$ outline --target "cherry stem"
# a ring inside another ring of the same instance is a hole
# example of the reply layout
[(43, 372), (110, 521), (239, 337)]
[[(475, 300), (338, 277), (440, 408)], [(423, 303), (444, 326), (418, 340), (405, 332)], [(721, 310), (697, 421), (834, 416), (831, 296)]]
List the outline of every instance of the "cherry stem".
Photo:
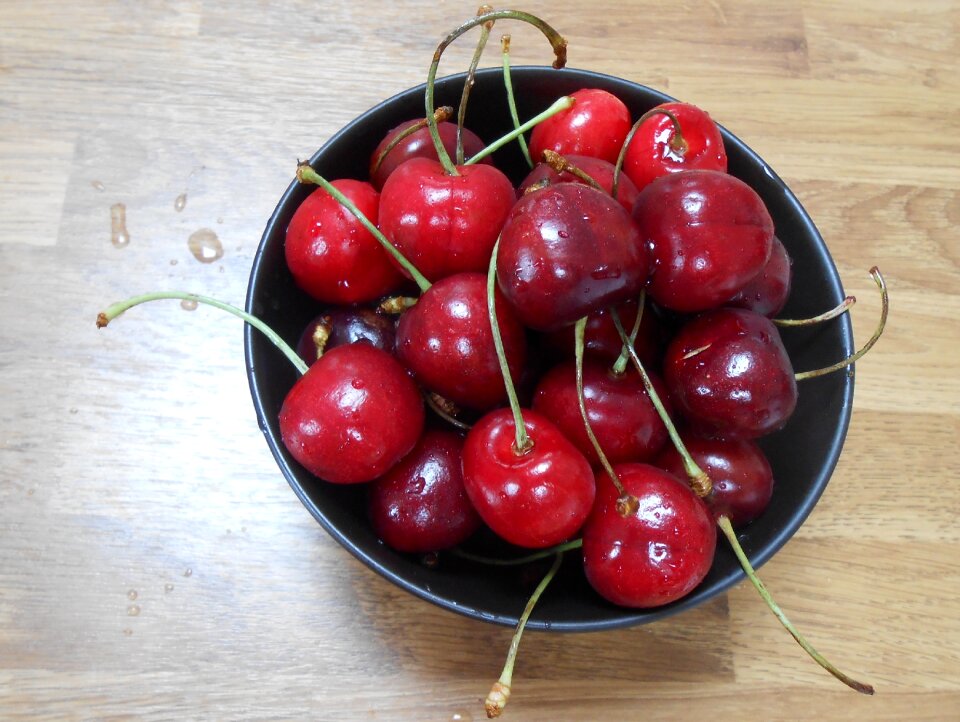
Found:
[(555, 554), (561, 553), (582, 547), (582, 539), (575, 539), (525, 556), (512, 559), (498, 559), (475, 554), (456, 547), (449, 550), (453, 555), (473, 562), (496, 566), (518, 566), (537, 561)]
[[(520, 123), (517, 109), (512, 81), (509, 53), (511, 37), (510, 35), (505, 35), (501, 37), (503, 77), (507, 96), (508, 106), (513, 124), (515, 128), (519, 127)], [(530, 155), (527, 143), (522, 133), (517, 138), (521, 151), (529, 167), (532, 169), (534, 165)]]
[[(378, 155), (372, 169), (371, 176), (379, 169), (387, 155), (403, 140), (418, 131), (428, 126), (427, 118), (423, 118), (414, 123), (397, 134)], [(453, 115), (453, 108), (449, 106), (442, 106), (434, 111), (433, 115), (438, 124), (447, 120)]]
[(782, 327), (789, 327), (815, 325), (819, 323), (831, 320), (841, 315), (854, 305), (856, 301), (855, 296), (847, 296), (842, 302), (835, 307), (823, 313), (816, 316), (804, 319), (772, 319), (773, 323)]
[(619, 179), (626, 153), (633, 138), (641, 125), (647, 120), (655, 115), (665, 115), (671, 120), (674, 127), (674, 134), (668, 142), (672, 151), (681, 155), (685, 153), (688, 147), (682, 133), (679, 121), (671, 111), (658, 107), (650, 110), (643, 114), (634, 124), (628, 133), (620, 150), (614, 169), (612, 185), (612, 195), (616, 200), (619, 187)]
[(489, 22), (504, 19), (512, 19), (529, 23), (541, 31), (552, 45), (555, 55), (554, 68), (562, 68), (566, 63), (566, 54), (567, 42), (557, 31), (538, 17), (521, 11), (501, 10), (478, 15), (462, 24), (441, 41), (434, 54), (428, 73), (425, 95), (425, 107), (431, 136), (440, 161), (446, 173), (450, 175), (459, 175), (440, 139), (437, 123), (433, 120), (434, 92), (437, 72), (441, 57), (446, 48), (467, 31), (478, 25), (484, 25)]
[(825, 375), (842, 369), (855, 362), (869, 351), (881, 336), (885, 328), (889, 310), (889, 296), (884, 278), (877, 267), (872, 267), (870, 272), (881, 293), (882, 304), (881, 317), (873, 335), (861, 349), (839, 362), (827, 367), (795, 374), (796, 381), (800, 381)]
[(446, 421), (457, 428), (467, 431), (472, 426), (454, 417), (448, 410), (444, 408), (444, 403), (438, 399), (438, 395), (430, 392), (424, 394), (424, 398), (426, 403), (433, 412)]
[(354, 203), (328, 181), (319, 174), (306, 162), (301, 162), (297, 168), (297, 180), (302, 183), (312, 183), (319, 186), (349, 211), (376, 239), (383, 247), (412, 278), (420, 289), (421, 293), (429, 289), (431, 284), (420, 272), (384, 235), (360, 210)]
[(514, 140), (533, 127), (562, 111), (570, 108), (576, 103), (575, 98), (568, 96), (563, 96), (555, 101), (550, 107), (490, 144), (466, 161), (463, 165), (472, 165), (487, 157), (503, 146)]
[(500, 716), (510, 697), (513, 671), (521, 637), (529, 617), (543, 592), (554, 577), (562, 562), (563, 555), (558, 553), (551, 567), (531, 595), (519, 620), (512, 639), (504, 667), (498, 681), (493, 686), (485, 701), (485, 709), (488, 718), (495, 718)]
[(874, 686), (856, 681), (840, 671), (818, 652), (799, 632), (793, 625), (772, 597), (756, 573), (740, 544), (732, 525), (728, 517), (722, 515), (717, 518), (717, 524), (727, 539), (748, 578), (767, 605), (783, 626), (814, 661), (836, 678), (853, 689), (864, 694), (874, 695)]
[[(481, 26), (481, 34), (469, 67), (461, 96), (457, 117), (456, 144), (456, 163), (461, 165), (464, 161), (463, 141), (462, 134), (468, 101), (471, 90), (475, 84), (475, 76), (478, 65), (489, 38), (490, 33), (495, 21), (488, 21)], [(476, 15), (492, 12), (493, 8), (488, 5), (481, 5)]]
[(527, 433), (518, 398), (516, 393), (503, 344), (496, 312), (495, 294), (496, 288), (496, 265), (500, 239), (498, 238), (493, 248), (488, 270), (487, 285), (487, 304), (494, 344), (515, 424), (515, 435), (514, 452), (519, 455), (526, 454), (533, 446), (533, 441)]
[(628, 352), (633, 363), (640, 375), (645, 389), (658, 414), (663, 422), (674, 445), (683, 460), (685, 470), (689, 479), (689, 483), (694, 492), (703, 499), (712, 492), (712, 483), (709, 477), (698, 465), (684, 445), (675, 427), (634, 348), (630, 345), (616, 309), (611, 306), (610, 313), (625, 348)]
[[(638, 305), (637, 315), (629, 337), (629, 344), (630, 348), (635, 348), (636, 339), (638, 335), (645, 307), (646, 294), (645, 290), (641, 290)], [(629, 359), (629, 351), (624, 347), (612, 368), (612, 373), (619, 376), (625, 372)]]
[(98, 315), (96, 323), (98, 328), (104, 328), (113, 320), (132, 307), (152, 301), (166, 299), (176, 299), (195, 302), (211, 306), (226, 311), (243, 320), (264, 334), (291, 362), (301, 374), (305, 374), (309, 367), (297, 353), (272, 329), (265, 323), (256, 317), (239, 308), (210, 297), (190, 293), (174, 291), (164, 291), (141, 294), (111, 305)]
[(590, 175), (569, 161), (561, 155), (550, 149), (545, 149), (542, 154), (544, 162), (557, 172), (562, 174), (566, 172), (576, 177), (595, 189), (607, 194), (606, 189)]

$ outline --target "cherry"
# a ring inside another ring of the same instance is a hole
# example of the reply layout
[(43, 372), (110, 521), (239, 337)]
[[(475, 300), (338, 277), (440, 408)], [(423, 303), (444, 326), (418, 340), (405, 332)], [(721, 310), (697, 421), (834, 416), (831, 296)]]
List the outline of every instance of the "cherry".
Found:
[[(316, 299), (326, 303), (343, 305), (371, 301), (398, 289), (403, 284), (403, 277), (380, 244), (352, 213), (345, 208), (324, 189), (318, 188), (305, 199), (295, 212), (286, 231), (285, 252), (287, 264), (298, 286)], [(357, 206), (366, 217), (377, 218), (380, 194), (368, 183), (352, 180), (332, 181), (333, 186)]]
[(372, 480), (387, 471), (412, 449), (422, 433), (425, 415), (422, 397), (415, 384), (394, 356), (365, 343), (356, 343), (338, 347), (327, 352), (296, 382), (286, 396), (278, 417), (282, 442), (296, 460), (315, 476), (333, 483), (358, 483)]
[(589, 156), (615, 163), (631, 126), (630, 112), (622, 101), (614, 95), (602, 89), (582, 89), (570, 94), (576, 101), (573, 107), (541, 123), (532, 130), (529, 147), (532, 158), (541, 158), (544, 150), (551, 150), (564, 156), (575, 155)]
[(790, 295), (792, 271), (792, 261), (782, 242), (774, 235), (770, 257), (757, 276), (725, 303), (725, 305), (748, 309), (770, 318), (776, 316), (783, 308)]
[[(712, 491), (704, 500), (715, 517), (726, 516), (734, 526), (741, 527), (759, 517), (767, 507), (772, 496), (774, 483), (773, 473), (769, 463), (757, 444), (748, 440), (728, 440), (706, 439), (684, 434), (682, 438), (687, 450), (699, 466), (708, 474), (712, 482)], [(685, 465), (680, 453), (670, 445), (658, 455), (653, 463), (680, 478), (685, 477)]]
[(771, 253), (774, 223), (758, 194), (744, 182), (725, 173), (705, 170), (692, 170), (665, 175), (655, 180), (640, 193), (633, 212), (645, 242), (650, 244), (653, 263), (649, 292), (651, 298), (665, 308), (682, 312), (697, 312), (718, 306), (729, 299), (760, 273)]
[(527, 449), (516, 448), (516, 425), (510, 409), (497, 409), (483, 416), (468, 433), (463, 452), (463, 478), (469, 498), (485, 523), (499, 536), (512, 544), (529, 548), (545, 548), (567, 540), (577, 532), (589, 513), (595, 494), (595, 483), (589, 463), (576, 447), (543, 415), (527, 409), (522, 410), (522, 418), (532, 445)]
[[(565, 160), (592, 178), (608, 193), (613, 194), (613, 183), (615, 166), (608, 161), (593, 157), (576, 155), (565, 156)], [(546, 180), (552, 183), (570, 182), (585, 183), (583, 179), (568, 171), (561, 172), (556, 170), (547, 162), (537, 164), (521, 183), (518, 190), (522, 194), (526, 189), (535, 184)], [(636, 187), (629, 178), (621, 177), (618, 184), (617, 193), (617, 199), (629, 213), (631, 211), (639, 193)]]
[(538, 330), (552, 330), (571, 323), (595, 310), (636, 297), (648, 277), (648, 252), (630, 215), (610, 195), (581, 184), (561, 183), (527, 194), (516, 203), (503, 228), (497, 264), (499, 286), (525, 326)]
[[(638, 462), (650, 460), (667, 442), (667, 431), (645, 391), (642, 381), (636, 373), (615, 374), (605, 363), (587, 359), (583, 367), (583, 392), (589, 421), (599, 444), (612, 464), (629, 461)], [(571, 360), (554, 367), (541, 378), (534, 395), (533, 408), (554, 422), (567, 438), (573, 442), (595, 467), (601, 462), (587, 434), (578, 404), (575, 363)], [(662, 397), (666, 394), (665, 385), (655, 376), (653, 382)]]
[[(462, 273), (444, 278), (431, 286), (412, 307), (403, 313), (398, 323), (396, 349), (400, 360), (411, 370), (422, 385), (456, 404), (484, 412), (507, 400), (507, 395), (500, 370), (487, 309), (486, 276), (479, 273)], [(524, 367), (526, 356), (526, 340), (524, 330), (509, 306), (498, 291), (497, 296), (497, 315), (504, 347), (512, 374), (518, 377)]]
[[(649, 113), (639, 125), (627, 146), (624, 157), (623, 170), (640, 192), (657, 177), (682, 170), (703, 169), (725, 172), (727, 168), (727, 159), (720, 130), (706, 112), (691, 104), (679, 102), (669, 102), (656, 106), (655, 110), (665, 110), (672, 114), (673, 118), (664, 113)], [(679, 137), (674, 120), (680, 127)]]
[(401, 552), (425, 553), (449, 548), (463, 542), (479, 528), (481, 520), (470, 503), (463, 485), (461, 462), (463, 439), (460, 435), (449, 431), (427, 430), (412, 451), (384, 475), (370, 484), (368, 496), (368, 516), (377, 535), (390, 547)]
[(723, 308), (705, 313), (683, 326), (667, 348), (664, 360), (664, 378), (674, 401), (693, 426), (710, 434), (730, 438), (755, 438), (779, 429), (787, 422), (797, 403), (797, 388), (792, 367), (775, 325), (766, 317), (745, 309)]
[(342, 308), (334, 307), (320, 314), (307, 325), (301, 335), (296, 347), (298, 355), (311, 365), (320, 358), (325, 350), (330, 350), (338, 346), (362, 341), (388, 352), (393, 353), (395, 342), (395, 321), (390, 317), (369, 308), (347, 307)]
[(712, 564), (716, 546), (716, 528), (707, 507), (686, 484), (670, 473), (646, 464), (622, 464), (613, 467), (625, 490), (637, 499), (636, 509), (625, 516), (617, 509), (618, 490), (605, 475), (597, 477), (597, 499), (583, 530), (583, 555), (584, 571), (591, 586), (604, 598), (618, 605), (635, 608), (646, 608), (664, 605), (681, 598), (694, 589), (707, 574)]

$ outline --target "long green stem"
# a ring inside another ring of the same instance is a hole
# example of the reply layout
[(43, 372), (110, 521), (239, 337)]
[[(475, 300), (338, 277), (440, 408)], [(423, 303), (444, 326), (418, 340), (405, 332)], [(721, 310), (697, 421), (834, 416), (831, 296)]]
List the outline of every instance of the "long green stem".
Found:
[(576, 539), (522, 557), (511, 559), (500, 559), (477, 555), (455, 547), (448, 551), (455, 556), (474, 562), (494, 566), (515, 566), (527, 564), (553, 555), (582, 547), (582, 539)]
[(835, 307), (821, 314), (805, 319), (784, 319), (776, 318), (772, 320), (775, 325), (782, 327), (791, 327), (815, 325), (830, 320), (841, 315), (854, 305), (857, 299), (853, 296), (846, 296), (842, 302)]
[(625, 139), (615, 164), (611, 193), (615, 199), (619, 200), (618, 196), (619, 180), (626, 153), (636, 133), (642, 124), (651, 117), (658, 114), (667, 116), (672, 121), (674, 128), (674, 134), (668, 142), (673, 151), (679, 154), (685, 153), (687, 149), (687, 144), (682, 134), (679, 122), (675, 115), (670, 111), (660, 107), (656, 107), (643, 114), (632, 126)]
[(513, 19), (528, 23), (539, 29), (550, 42), (555, 54), (554, 68), (563, 68), (566, 62), (566, 40), (552, 27), (536, 16), (521, 11), (501, 10), (477, 15), (456, 28), (438, 45), (429, 68), (425, 94), (425, 106), (431, 135), (441, 163), (448, 174), (459, 175), (443, 145), (436, 122), (432, 120), (436, 76), (441, 57), (446, 48), (463, 34), (475, 26), (502, 19)]
[[(503, 76), (507, 97), (508, 106), (513, 124), (514, 128), (518, 128), (520, 124), (513, 87), (509, 52), (511, 35), (504, 35), (501, 40)], [(522, 133), (517, 138), (521, 151), (529, 167), (532, 169), (534, 164), (530, 156), (528, 145)]]
[[(643, 315), (645, 311), (646, 291), (642, 289), (639, 296), (637, 314), (629, 336), (630, 348), (635, 348), (636, 339), (639, 333)], [(622, 374), (626, 371), (626, 367), (629, 362), (629, 352), (625, 347), (611, 369), (616, 376)]]
[(431, 284), (420, 272), (383, 234), (360, 210), (355, 204), (333, 185), (319, 174), (308, 164), (304, 162), (298, 165), (297, 172), (297, 178), (302, 183), (312, 183), (321, 187), (330, 195), (348, 210), (376, 239), (383, 247), (401, 266), (408, 273), (418, 286), (422, 293), (430, 288)]
[(97, 328), (103, 328), (111, 321), (133, 307), (148, 302), (164, 299), (176, 299), (196, 302), (211, 306), (226, 311), (243, 320), (264, 334), (293, 364), (301, 374), (305, 374), (309, 367), (299, 356), (277, 333), (261, 320), (239, 308), (210, 297), (189, 293), (173, 291), (164, 291), (144, 294), (132, 297), (124, 301), (113, 304), (97, 316)]
[(562, 554), (557, 554), (553, 564), (531, 595), (519, 620), (513, 636), (504, 667), (498, 681), (493, 686), (485, 701), (485, 709), (488, 718), (499, 717), (507, 703), (511, 694), (512, 676), (520, 641), (527, 622), (541, 595), (554, 577), (560, 566), (563, 558)]
[[(481, 25), (481, 33), (468, 70), (458, 109), (456, 139), (456, 163), (461, 165), (464, 161), (463, 139), (462, 135), (469, 96), (475, 81), (476, 71), (495, 21), (490, 21)], [(477, 12), (478, 16), (493, 10), (489, 5), (482, 5)]]
[(528, 130), (556, 114), (573, 106), (576, 99), (570, 96), (563, 96), (555, 101), (550, 107), (492, 143), (466, 161), (464, 165), (473, 165), (508, 143), (519, 137)]
[(821, 655), (799, 632), (793, 625), (767, 590), (757, 575), (738, 540), (735, 532), (729, 519), (722, 515), (717, 520), (717, 524), (725, 536), (748, 578), (767, 605), (783, 626), (806, 652), (812, 658), (823, 668), (839, 680), (853, 689), (864, 694), (873, 695), (875, 690), (872, 686), (853, 679), (840, 671)]

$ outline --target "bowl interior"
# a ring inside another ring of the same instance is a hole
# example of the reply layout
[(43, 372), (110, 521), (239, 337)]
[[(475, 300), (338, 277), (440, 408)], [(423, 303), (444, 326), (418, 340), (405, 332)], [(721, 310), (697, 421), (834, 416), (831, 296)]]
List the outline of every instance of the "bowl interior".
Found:
[[(442, 554), (436, 567), (425, 566), (418, 557), (395, 553), (377, 539), (366, 519), (363, 488), (330, 485), (315, 478), (290, 457), (281, 443), (277, 419), (284, 397), (298, 373), (260, 334), (248, 327), (245, 332), (246, 359), (251, 390), (260, 426), (283, 474), (308, 510), (335, 539), (370, 567), (407, 590), (440, 606), (480, 619), (513, 626), (544, 569), (536, 564), (517, 567), (487, 567)], [(801, 382), (797, 410), (786, 428), (760, 441), (772, 465), (776, 484), (773, 500), (765, 514), (741, 533), (742, 544), (755, 565), (761, 565), (793, 535), (818, 500), (837, 462), (849, 421), (853, 390), (853, 377), (839, 373)], [(755, 153), (723, 128), (730, 172), (752, 186), (763, 198), (773, 218), (777, 234), (793, 258), (794, 288), (783, 317), (807, 317), (838, 304), (844, 296), (835, 266), (815, 226), (791, 191)], [(569, 552), (560, 572), (528, 621), (532, 628), (587, 631), (649, 622), (697, 605), (744, 578), (736, 559), (721, 539), (711, 572), (694, 593), (671, 605), (646, 611), (624, 609), (603, 601), (586, 583), (577, 554)], [(317, 303), (298, 290), (287, 269), (283, 251), (285, 231), (293, 212), (313, 188), (292, 182), (267, 225), (251, 271), (246, 309), (263, 319), (291, 344), (320, 309)], [(370, 154), (385, 134), (401, 122), (424, 115), (424, 90), (421, 85), (388, 99), (344, 127), (311, 158), (311, 165), (327, 178), (366, 178)], [(530, 118), (560, 96), (585, 87), (604, 88), (624, 100), (635, 119), (652, 107), (673, 98), (625, 80), (581, 70), (520, 66), (512, 70), (520, 119)], [(852, 352), (852, 329), (847, 317), (814, 328), (785, 330), (783, 339), (796, 369), (804, 371), (833, 363)], [(479, 70), (465, 123), (488, 143), (512, 128), (500, 69)], [(495, 153), (494, 162), (518, 184), (527, 169), (515, 142)], [(436, 105), (458, 105), (464, 77), (460, 74), (437, 81)], [(496, 541), (481, 534), (470, 548), (503, 551)]]

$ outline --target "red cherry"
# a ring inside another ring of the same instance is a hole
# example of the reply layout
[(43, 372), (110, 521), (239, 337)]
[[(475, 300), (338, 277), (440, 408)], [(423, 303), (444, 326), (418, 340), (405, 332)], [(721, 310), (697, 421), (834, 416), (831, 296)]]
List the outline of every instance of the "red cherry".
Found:
[[(668, 440), (667, 431), (649, 397), (638, 374), (630, 371), (617, 375), (604, 363), (586, 358), (583, 370), (583, 388), (585, 405), (592, 430), (610, 463), (646, 461), (654, 456)], [(542, 377), (534, 395), (533, 408), (554, 422), (567, 438), (573, 442), (595, 467), (601, 462), (586, 432), (577, 397), (575, 362), (569, 361), (555, 367)], [(666, 388), (661, 380), (648, 372), (661, 400), (666, 398)]]
[[(395, 291), (403, 284), (404, 278), (380, 243), (361, 224), (354, 215), (319, 187), (303, 201), (294, 214), (286, 231), (285, 250), (286, 262), (298, 286), (320, 302), (342, 305), (368, 302)], [(369, 183), (352, 180), (336, 180), (331, 184), (354, 203), (367, 218), (376, 219), (378, 215), (379, 195)]]
[(625, 607), (646, 608), (664, 605), (681, 598), (693, 590), (707, 574), (712, 564), (716, 546), (716, 528), (706, 505), (688, 486), (672, 474), (647, 464), (623, 464), (614, 468), (626, 492), (637, 498), (637, 510), (624, 517), (618, 511), (616, 501), (620, 495), (604, 472), (597, 477), (597, 500), (583, 531), (583, 549), (584, 571), (591, 586), (608, 601)]
[(463, 476), (468, 495), (484, 522), (498, 535), (510, 543), (529, 548), (544, 548), (563, 542), (576, 533), (588, 515), (595, 496), (595, 483), (589, 463), (570, 441), (549, 421), (537, 412), (523, 409), (522, 417), (534, 446), (519, 454), (515, 447), (516, 432), (513, 415), (509, 409), (498, 409), (483, 416), (468, 433), (463, 452)]
[(380, 200), (379, 225), (382, 232), (421, 273), (433, 282), (458, 272), (482, 272), (486, 270), (492, 250), (506, 218), (515, 201), (515, 191), (509, 179), (492, 165), (457, 166), (458, 175), (447, 175), (439, 161), (423, 158), (412, 158), (397, 168), (385, 182)]
[(421, 395), (406, 371), (393, 356), (366, 343), (357, 343), (338, 347), (324, 354), (295, 384), (285, 398), (278, 418), (283, 443), (296, 460), (315, 476), (333, 483), (356, 483), (369, 481), (383, 474), (411, 450), (422, 433), (425, 414)]
[(541, 159), (544, 150), (552, 150), (564, 156), (577, 155), (596, 157), (612, 163), (616, 162), (622, 146), (632, 125), (629, 111), (621, 100), (609, 92), (599, 89), (582, 89), (570, 94), (576, 101), (572, 108), (560, 112), (537, 125), (531, 133), (529, 148), (532, 159)]
[(657, 177), (682, 170), (702, 169), (727, 172), (727, 158), (720, 130), (707, 113), (694, 105), (678, 102), (667, 102), (656, 107), (672, 112), (681, 128), (682, 148), (676, 149), (676, 130), (673, 122), (666, 114), (658, 113), (650, 115), (638, 128), (631, 140), (624, 158), (623, 170), (640, 192)]
[(314, 338), (314, 334), (319, 326), (324, 326), (326, 334), (326, 340), (322, 348), (326, 351), (342, 345), (363, 341), (390, 353), (394, 351), (395, 339), (395, 322), (393, 318), (369, 308), (338, 308), (334, 307), (317, 316), (305, 328), (301, 335), (296, 348), (298, 356), (312, 366), (320, 357)]
[(696, 430), (727, 438), (755, 438), (779, 429), (787, 422), (797, 403), (797, 387), (791, 363), (774, 324), (765, 317), (746, 309), (721, 308), (701, 315), (681, 328), (668, 347), (664, 360), (664, 377), (674, 402)]
[[(447, 277), (433, 284), (419, 299), (415, 305), (403, 313), (398, 323), (396, 349), (400, 360), (411, 369), (422, 385), (456, 404), (476, 410), (486, 411), (505, 401), (507, 396), (494, 344), (487, 304), (487, 278), (480, 273), (462, 273)], [(497, 318), (512, 378), (519, 378), (526, 360), (526, 341), (524, 329), (498, 290), (497, 295)]]
[(368, 514), (376, 534), (390, 547), (401, 552), (425, 553), (449, 548), (463, 542), (479, 528), (482, 522), (468, 499), (463, 483), (461, 467), (462, 436), (446, 431), (426, 431), (412, 451), (385, 475), (371, 483), (368, 496)]
[[(597, 158), (586, 156), (571, 155), (564, 157), (567, 161), (587, 174), (609, 193), (612, 195), (615, 166), (610, 162)], [(571, 182), (582, 183), (587, 183), (573, 173), (567, 172), (560, 173), (546, 163), (539, 163), (526, 177), (519, 186), (518, 192), (522, 194), (530, 186), (545, 179), (553, 183)], [(631, 212), (639, 192), (633, 182), (626, 175), (621, 175), (618, 182), (617, 199), (627, 211)]]
[[(385, 148), (392, 142), (395, 137), (408, 128), (422, 121), (417, 118), (399, 125), (391, 130), (380, 143), (371, 156), (370, 169), (370, 181), (375, 188), (381, 189), (389, 175), (400, 165), (411, 158), (420, 157), (439, 160), (428, 128), (424, 127), (404, 138), (385, 155), (379, 166), (375, 168), (376, 162)], [(452, 157), (456, 155), (456, 124), (448, 122), (439, 122), (438, 129), (443, 146)], [(485, 144), (478, 136), (467, 128), (462, 128), (462, 137), (464, 157), (468, 158), (483, 150)], [(492, 162), (488, 157), (479, 162), (487, 164)]]
[(650, 244), (653, 262), (649, 294), (660, 306), (682, 312), (697, 312), (721, 305), (761, 272), (772, 251), (773, 222), (759, 195), (743, 181), (718, 171), (692, 170), (662, 176), (646, 187), (639, 196), (633, 213), (645, 241)]
[(771, 319), (779, 314), (788, 300), (791, 286), (792, 262), (782, 242), (774, 235), (770, 258), (757, 276), (726, 302), (726, 305), (752, 310)]
[(585, 185), (562, 183), (526, 194), (513, 208), (502, 231), (497, 261), (497, 276), (501, 290), (525, 326), (539, 330), (552, 330), (572, 323), (595, 310), (635, 298), (646, 282), (648, 273), (648, 252), (630, 215), (609, 195)]

